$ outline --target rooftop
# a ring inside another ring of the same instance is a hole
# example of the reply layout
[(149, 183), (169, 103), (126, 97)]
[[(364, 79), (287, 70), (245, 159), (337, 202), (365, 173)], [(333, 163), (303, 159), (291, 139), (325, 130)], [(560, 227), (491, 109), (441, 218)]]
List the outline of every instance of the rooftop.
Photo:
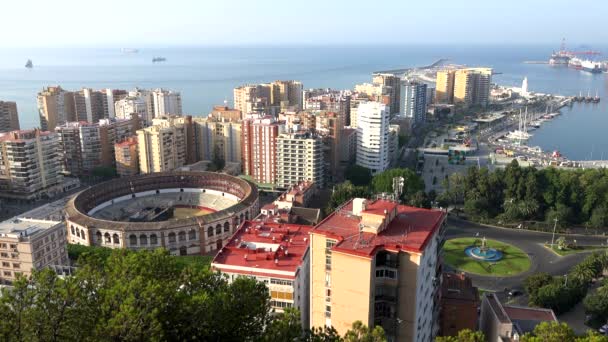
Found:
[[(441, 225), (445, 216), (445, 212), (402, 205), (383, 199), (368, 201), (359, 213), (353, 210), (353, 204), (357, 199), (353, 199), (330, 215), (314, 228), (313, 233), (325, 235), (337, 239), (338, 243), (333, 249), (341, 252), (366, 256), (372, 256), (379, 247), (389, 250), (422, 253), (431, 237)], [(377, 233), (369, 231), (375, 229)]]
[(15, 217), (0, 223), (0, 237), (25, 238), (47, 229), (52, 228), (62, 223), (61, 221), (42, 220), (25, 218), (19, 218)]
[(478, 288), (473, 286), (471, 278), (467, 277), (464, 273), (443, 273), (442, 278), (442, 298), (447, 299), (452, 299), (470, 301), (479, 301)]
[(229, 242), (219, 251), (213, 260), (212, 266), (223, 271), (246, 274), (257, 274), (272, 275), (294, 279), (308, 249), (309, 241), (308, 236), (313, 227), (302, 225), (267, 222), (260, 219), (252, 221), (245, 221), (231, 238)]

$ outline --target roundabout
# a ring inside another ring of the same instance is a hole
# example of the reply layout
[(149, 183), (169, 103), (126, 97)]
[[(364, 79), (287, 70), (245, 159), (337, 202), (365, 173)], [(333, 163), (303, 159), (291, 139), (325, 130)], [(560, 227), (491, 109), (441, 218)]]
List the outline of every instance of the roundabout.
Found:
[(456, 238), (447, 240), (443, 248), (444, 252), (444, 260), (449, 266), (456, 270), (478, 275), (498, 277), (503, 277), (514, 276), (527, 271), (531, 266), (531, 262), (529, 256), (522, 250), (512, 245), (495, 240), (480, 239), (474, 238)]

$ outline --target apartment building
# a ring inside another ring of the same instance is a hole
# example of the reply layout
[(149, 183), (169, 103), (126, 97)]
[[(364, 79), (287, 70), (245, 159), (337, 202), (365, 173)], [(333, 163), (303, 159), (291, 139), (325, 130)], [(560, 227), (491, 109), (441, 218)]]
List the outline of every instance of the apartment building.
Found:
[(149, 115), (148, 109), (148, 105), (142, 97), (134, 96), (129, 95), (115, 103), (115, 114), (116, 118), (121, 119), (128, 120), (135, 116), (136, 116), (140, 119), (144, 126), (151, 125), (153, 117)]
[(61, 221), (44, 220), (19, 217), (0, 222), (0, 284), (11, 285), (19, 275), (28, 276), (34, 271), (52, 265), (68, 265), (67, 242), (65, 235), (65, 224)]
[(275, 184), (277, 179), (277, 136), (285, 131), (285, 126), (283, 122), (278, 121), (271, 116), (252, 116), (242, 121), (242, 136), (241, 140), (242, 146), (242, 162), (243, 174), (251, 176), (253, 180), (262, 183)]
[(275, 81), (271, 83), (264, 84), (246, 85), (235, 88), (233, 92), (234, 100), (234, 108), (241, 111), (243, 114), (252, 113), (275, 115), (284, 110), (302, 110), (303, 106), (303, 86), (301, 82), (290, 80), (286, 81)]
[(152, 97), (154, 109), (154, 116), (155, 118), (172, 115), (173, 116), (182, 116), (182, 102), (181, 93), (176, 91), (161, 89), (159, 88), (152, 91)]
[(427, 85), (420, 82), (406, 80), (401, 82), (400, 98), (401, 102), (400, 108), (401, 108), (400, 116), (409, 120), (412, 126), (416, 126), (424, 123), (426, 118), (427, 106)]
[(389, 166), (391, 161), (390, 150), (390, 136), (389, 125), (390, 115), (387, 106), (381, 103), (375, 102), (366, 102), (360, 104), (357, 111), (358, 115), (357, 124), (357, 151), (356, 164), (371, 170), (373, 175), (386, 170)]
[(311, 226), (282, 223), (276, 223), (271, 219), (265, 220), (245, 221), (228, 242), (217, 254), (211, 264), (212, 268), (219, 271), (228, 276), (228, 281), (233, 281), (239, 277), (249, 277), (264, 283), (268, 288), (270, 296), (270, 304), (275, 313), (281, 313), (287, 308), (293, 307), (299, 309), (303, 328), (309, 327), (309, 265), (310, 261), (309, 252), (309, 232), (313, 230)]
[(85, 121), (91, 123), (95, 123), (102, 119), (115, 118), (115, 103), (126, 97), (128, 93), (124, 90), (115, 90), (111, 89), (95, 90), (88, 88), (84, 88), (79, 91), (72, 93), (74, 98), (74, 103), (75, 121)]
[(323, 139), (319, 136), (307, 131), (298, 131), (300, 132), (283, 133), (278, 135), (276, 140), (277, 146), (277, 154), (276, 159), (277, 167), (276, 186), (284, 188), (296, 185), (302, 181), (309, 181), (314, 182), (318, 187), (323, 187), (325, 183), (324, 174), (323, 145)]
[(197, 160), (213, 160), (216, 153), (227, 163), (241, 163), (242, 153), (242, 144), (241, 140), (242, 136), (242, 124), (240, 120), (234, 120), (228, 119), (234, 114), (241, 111), (235, 111), (224, 116), (216, 112), (211, 114), (206, 118), (193, 118), (195, 141), (196, 139), (196, 156)]
[(59, 137), (64, 171), (74, 176), (80, 176), (90, 174), (95, 168), (102, 167), (107, 167), (111, 168), (115, 166), (115, 153), (114, 146), (116, 143), (134, 135), (139, 127), (139, 117), (136, 116), (129, 120), (101, 119), (97, 123), (79, 122), (69, 122), (58, 127), (55, 130)]
[(310, 234), (310, 327), (332, 326), (341, 334), (345, 333), (354, 321), (359, 320), (371, 327), (378, 325), (383, 327), (389, 341), (432, 341), (436, 335), (437, 327), (441, 267), (440, 254), (444, 238), (446, 216), (444, 212), (407, 206), (383, 199), (373, 200), (355, 198), (336, 210), (315, 227)]
[(451, 69), (447, 69), (438, 71), (436, 77), (436, 88), (435, 95), (436, 93), (435, 102), (438, 104), (452, 104), (454, 101), (454, 88), (455, 74), (455, 70)]
[(403, 110), (401, 106), (402, 101), (401, 98), (401, 78), (393, 74), (383, 74), (374, 74), (371, 83), (384, 86), (388, 89), (388, 93), (390, 96), (390, 107), (391, 115), (396, 115), (402, 112)]
[(485, 107), (489, 102), (490, 87), (491, 83), (493, 70), (490, 68), (462, 68), (460, 69), (454, 69), (438, 71), (436, 81), (436, 103), (441, 104), (446, 104), (461, 103), (467, 106), (471, 106), (476, 105)]
[(17, 106), (15, 102), (7, 101), (0, 101), (0, 133), (12, 131), (20, 129), (19, 119), (18, 115)]
[(123, 177), (137, 175), (139, 172), (139, 161), (138, 152), (137, 137), (133, 136), (128, 138), (125, 140), (116, 143), (114, 146), (116, 165), (116, 169), (118, 176)]
[(459, 69), (455, 71), (454, 82), (454, 103), (462, 103), (468, 106), (473, 106), (475, 105), (484, 107), (488, 105), (489, 101), (490, 88), (492, 76), (492, 68), (468, 68), (466, 69)]
[(68, 91), (63, 90), (60, 86), (50, 86), (43, 89), (37, 96), (37, 105), (39, 114), (41, 129), (44, 131), (54, 131), (55, 127), (56, 127), (70, 121), (76, 121), (74, 98), (73, 93)]
[(52, 197), (63, 191), (62, 185), (63, 181), (61, 159), (59, 143), (59, 138), (54, 132), (44, 132), (36, 129), (32, 130), (13, 131), (0, 134), (0, 197), (19, 200), (33, 200), (48, 197)]
[(137, 131), (137, 139), (140, 173), (148, 173), (170, 171), (187, 164), (187, 156), (188, 128), (186, 124), (170, 119), (166, 120), (154, 120), (154, 125)]

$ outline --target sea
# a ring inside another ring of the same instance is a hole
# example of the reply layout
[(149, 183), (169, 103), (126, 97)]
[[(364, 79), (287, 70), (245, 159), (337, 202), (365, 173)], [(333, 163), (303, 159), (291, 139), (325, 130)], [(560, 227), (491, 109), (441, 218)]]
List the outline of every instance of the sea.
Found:
[[(355, 84), (371, 81), (371, 72), (428, 65), (441, 58), (448, 58), (451, 63), (473, 66), (487, 66), (495, 69), (494, 83), (518, 87), (526, 76), (531, 91), (564, 95), (598, 94), (603, 98), (599, 104), (578, 104), (562, 110), (563, 115), (534, 131), (529, 146), (540, 146), (545, 150), (558, 150), (571, 160), (596, 160), (608, 158), (608, 82), (608, 74), (595, 74), (542, 64), (525, 64), (531, 60), (547, 60), (556, 45), (455, 45), (377, 45), (345, 46), (325, 45), (285, 46), (211, 46), (152, 48), (139, 48), (139, 53), (124, 53), (121, 48), (0, 48), (0, 100), (17, 102), (21, 126), (25, 129), (39, 126), (35, 95), (45, 86), (60, 85), (65, 89), (76, 90), (82, 87), (127, 89), (138, 88), (165, 88), (181, 91), (184, 113), (196, 116), (206, 116), (213, 106), (225, 103), (232, 104), (232, 89), (240, 84), (266, 82), (281, 79), (293, 79), (302, 81), (305, 88), (323, 88), (352, 89)], [(152, 63), (152, 57), (166, 57), (166, 62)], [(33, 59), (34, 69), (24, 68), (27, 59)], [(593, 48), (608, 53), (608, 46)]]

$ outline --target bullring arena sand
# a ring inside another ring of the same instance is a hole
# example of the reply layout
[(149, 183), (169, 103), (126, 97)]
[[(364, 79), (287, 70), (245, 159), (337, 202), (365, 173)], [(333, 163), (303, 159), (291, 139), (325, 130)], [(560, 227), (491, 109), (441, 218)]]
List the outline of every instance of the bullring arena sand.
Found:
[(174, 207), (173, 217), (176, 219), (181, 219), (186, 218), (207, 215), (217, 211), (209, 208), (201, 207), (192, 207), (178, 206)]

